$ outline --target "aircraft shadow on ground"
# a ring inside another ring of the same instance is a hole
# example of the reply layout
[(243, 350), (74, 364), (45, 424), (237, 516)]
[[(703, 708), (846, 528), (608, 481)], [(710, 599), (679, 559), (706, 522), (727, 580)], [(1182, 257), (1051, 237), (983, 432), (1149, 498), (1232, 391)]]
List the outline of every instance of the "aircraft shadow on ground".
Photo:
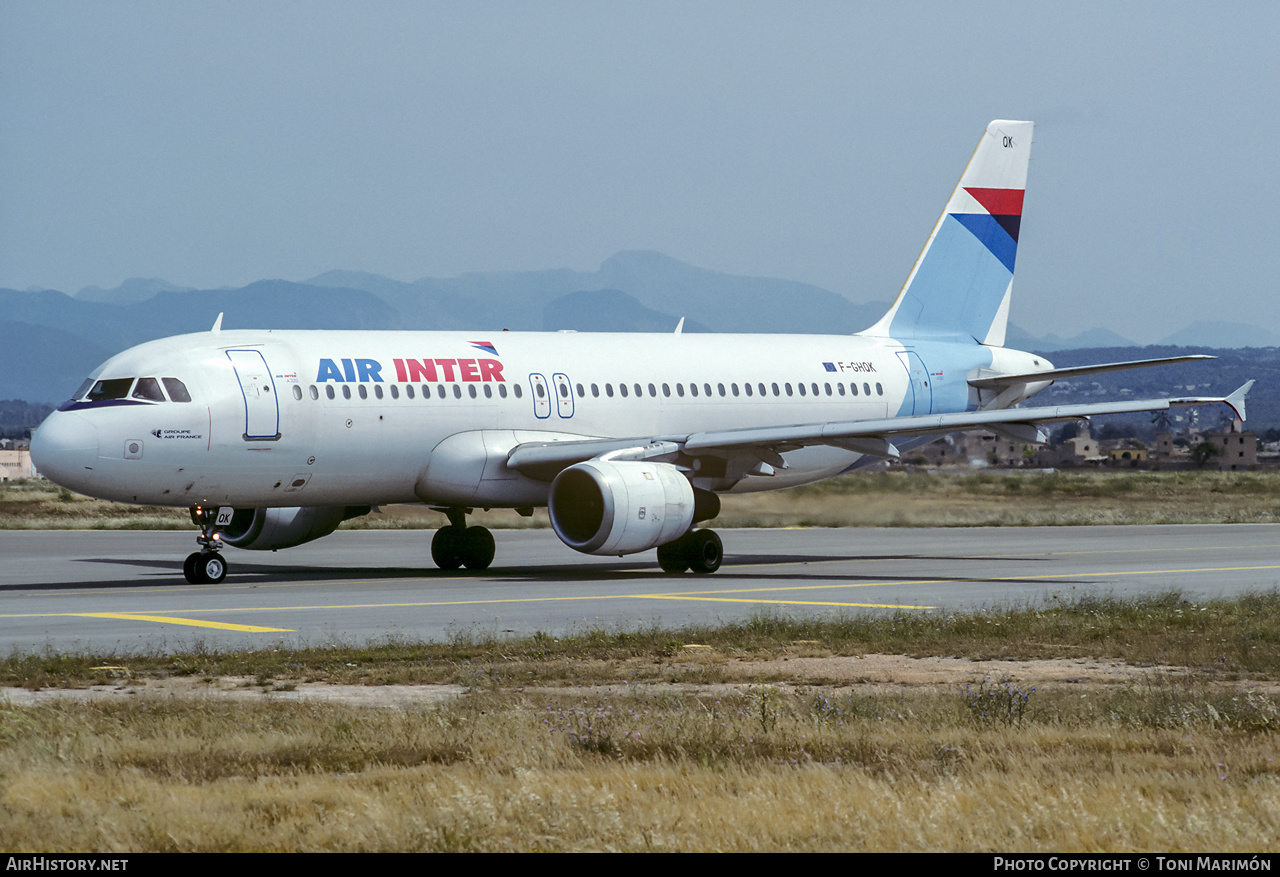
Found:
[[(569, 561), (562, 565), (495, 567), (483, 571), (443, 570), (433, 567), (357, 567), (311, 566), (286, 567), (232, 560), (225, 586), (298, 582), (417, 579), (424, 581), (493, 580), (509, 583), (545, 584), (550, 580), (566, 582), (643, 580), (653, 582), (662, 592), (694, 588), (717, 587), (717, 583), (748, 581), (765, 582), (777, 579), (821, 583), (881, 582), (887, 587), (899, 582), (915, 582), (925, 578), (939, 583), (989, 581), (991, 576), (968, 576), (961, 574), (895, 574), (884, 569), (875, 574), (821, 573), (811, 569), (794, 569), (805, 565), (865, 561), (932, 561), (960, 563), (974, 558), (925, 555), (825, 555), (778, 554), (727, 557), (717, 574), (705, 576), (689, 573), (678, 575), (662, 573), (653, 562), (639, 560), (584, 564)], [(153, 560), (110, 558), (78, 558), (71, 562), (83, 564), (109, 564), (146, 570), (138, 580), (89, 580), (0, 586), (0, 591), (50, 591), (84, 589), (122, 589), (146, 585), (191, 587), (183, 579), (180, 564), (172, 560)], [(1038, 561), (1050, 558), (1002, 557), (982, 557), (983, 563)], [(1042, 584), (1042, 579), (1001, 578), (1006, 583)], [(1059, 584), (1073, 584), (1073, 580), (1061, 579)], [(755, 568), (774, 566), (775, 570)]]

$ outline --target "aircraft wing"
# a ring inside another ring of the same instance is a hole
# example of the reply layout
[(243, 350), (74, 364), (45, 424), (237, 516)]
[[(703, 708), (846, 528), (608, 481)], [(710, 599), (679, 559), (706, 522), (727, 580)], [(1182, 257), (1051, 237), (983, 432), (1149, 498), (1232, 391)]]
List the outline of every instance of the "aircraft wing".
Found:
[(1158, 411), (1170, 408), (1223, 403), (1231, 407), (1242, 421), (1245, 417), (1245, 398), (1255, 381), (1251, 380), (1226, 397), (1194, 397), (1140, 400), (1106, 403), (1001, 409), (866, 420), (839, 421), (700, 432), (682, 435), (659, 435), (627, 438), (519, 444), (508, 453), (508, 466), (535, 477), (550, 478), (567, 466), (602, 456), (631, 460), (727, 452), (749, 449), (766, 452), (761, 456), (773, 457), (779, 452), (812, 445), (830, 445), (877, 456), (898, 457), (892, 438), (948, 433), (973, 429), (991, 429), (1027, 442), (1042, 442), (1047, 438), (1039, 425), (1100, 415)]

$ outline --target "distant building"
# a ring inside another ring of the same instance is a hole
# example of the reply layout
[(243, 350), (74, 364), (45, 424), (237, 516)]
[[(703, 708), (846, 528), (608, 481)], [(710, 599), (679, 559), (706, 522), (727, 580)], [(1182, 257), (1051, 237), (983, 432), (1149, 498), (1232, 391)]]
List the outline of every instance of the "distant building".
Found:
[(1206, 431), (1203, 437), (1204, 441), (1211, 443), (1219, 449), (1219, 454), (1216, 459), (1218, 470), (1228, 471), (1257, 468), (1258, 462), (1257, 435), (1251, 431), (1243, 430), (1243, 424), (1238, 420), (1233, 420), (1222, 429)]
[(905, 460), (918, 459), (926, 465), (956, 465), (976, 468), (989, 466), (1004, 467), (1018, 467), (1026, 465), (1029, 461), (1027, 449), (1037, 447), (1001, 437), (986, 431), (971, 431), (949, 435), (917, 451), (907, 454)]
[(1086, 430), (1073, 438), (1065, 439), (1057, 447), (1043, 446), (1037, 454), (1037, 464), (1046, 467), (1067, 467), (1101, 462), (1104, 458), (1100, 450), (1098, 442)]
[(0, 481), (8, 481), (35, 477), (35, 470), (31, 461), (29, 449), (25, 448), (10, 448), (0, 449)]
[(1130, 440), (1123, 439), (1105, 448), (1103, 452), (1111, 465), (1136, 465), (1147, 462), (1149, 452), (1147, 448), (1139, 446)]

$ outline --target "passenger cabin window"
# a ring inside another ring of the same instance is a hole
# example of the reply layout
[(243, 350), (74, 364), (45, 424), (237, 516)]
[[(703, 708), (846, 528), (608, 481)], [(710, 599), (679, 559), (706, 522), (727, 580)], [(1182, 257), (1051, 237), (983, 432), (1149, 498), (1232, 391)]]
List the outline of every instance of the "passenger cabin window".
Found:
[(301, 400), (303, 396), (302, 392), (301, 387), (297, 385), (293, 385), (292, 390), (295, 400)]

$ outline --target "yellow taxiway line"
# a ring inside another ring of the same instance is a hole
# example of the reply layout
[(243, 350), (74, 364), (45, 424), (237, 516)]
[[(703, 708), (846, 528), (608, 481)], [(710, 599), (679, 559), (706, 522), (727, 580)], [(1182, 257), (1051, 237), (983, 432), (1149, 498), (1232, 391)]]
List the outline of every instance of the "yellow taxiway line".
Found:
[[(226, 613), (254, 613), (300, 611), (446, 607), (450, 606), (635, 599), (749, 603), (784, 605), (915, 610), (933, 610), (939, 607), (929, 605), (783, 599), (745, 595), (821, 590), (919, 585), (941, 585), (971, 582), (1023, 581), (1061, 579), (1097, 579), (1141, 575), (1163, 575), (1280, 569), (1280, 565), (1268, 565), (1059, 573), (989, 577), (969, 577), (871, 581), (787, 586), (773, 586), (646, 593), (549, 597), (524, 597), (491, 599), (219, 608), (215, 609), (190, 608), (183, 610), (189, 614)], [(49, 617), (92, 617), (155, 622), (247, 632), (293, 632), (292, 629), (226, 623), (144, 613), (70, 613), (30, 613), (0, 614), (0, 618)], [(368, 584), (386, 584), (388, 580), (368, 580)], [(349, 586), (362, 584), (359, 580), (342, 582)]]
[(62, 613), (63, 617), (84, 617), (142, 621), (246, 632), (262, 633), (267, 632), (295, 632), (291, 629), (287, 629), (250, 625), (236, 624), (157, 615), (120, 613)]

